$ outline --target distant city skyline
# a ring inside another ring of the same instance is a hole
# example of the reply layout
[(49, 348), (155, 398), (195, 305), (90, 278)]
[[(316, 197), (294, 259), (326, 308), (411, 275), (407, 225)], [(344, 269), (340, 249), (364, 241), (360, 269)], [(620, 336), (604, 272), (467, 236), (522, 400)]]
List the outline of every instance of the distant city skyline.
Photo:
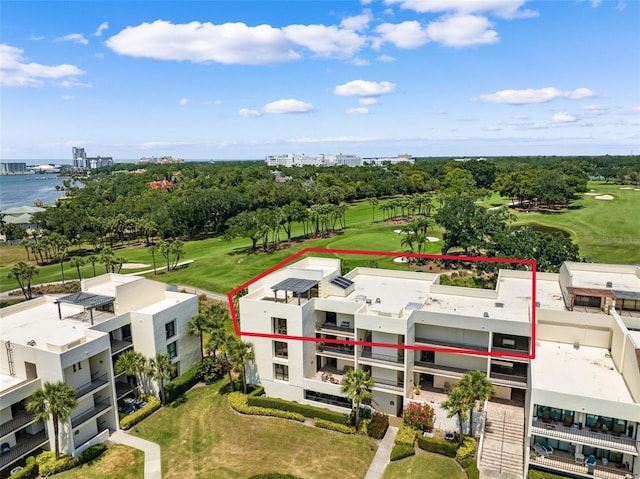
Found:
[(188, 2), (20, 1), (2, 1), (0, 52), (0, 161), (72, 162), (72, 147), (85, 148), (91, 156), (113, 157), (114, 162), (134, 161), (144, 156), (175, 156), (187, 161), (236, 159), (257, 160), (279, 154), (351, 154), (363, 157), (394, 156), (407, 153), (417, 157), (466, 157), (515, 155), (627, 155), (640, 152), (640, 2), (612, 0), (538, 1), (515, 0), (209, 1)]

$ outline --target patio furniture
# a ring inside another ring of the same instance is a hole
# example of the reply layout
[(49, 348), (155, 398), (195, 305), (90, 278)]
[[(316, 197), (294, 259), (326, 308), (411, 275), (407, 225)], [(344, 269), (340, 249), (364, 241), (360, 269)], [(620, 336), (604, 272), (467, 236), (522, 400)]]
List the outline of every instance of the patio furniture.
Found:
[(544, 450), (547, 455), (548, 456), (552, 455), (554, 450), (549, 444), (546, 440), (541, 443), (541, 446)]
[(600, 428), (601, 424), (598, 420), (590, 429), (590, 431), (594, 432), (598, 432)]
[(0, 453), (2, 453), (9, 452), (11, 448), (10, 444), (6, 442), (0, 446)]
[(588, 466), (591, 465), (595, 465), (597, 461), (596, 457), (593, 455), (589, 455), (586, 461), (586, 465)]
[(620, 437), (622, 432), (622, 427), (621, 425), (616, 423), (615, 425), (614, 423), (611, 433), (613, 436)]
[(608, 459), (603, 457), (601, 460), (602, 465), (605, 466), (608, 464)]
[(580, 453), (575, 453), (575, 463), (577, 464), (584, 465), (585, 463), (585, 458), (584, 454)]
[(563, 425), (566, 427), (572, 427), (573, 423), (573, 417), (574, 416), (566, 414), (564, 420)]
[(551, 411), (547, 409), (543, 413), (543, 422), (546, 423), (551, 423), (555, 421), (551, 418)]
[(534, 446), (534, 450), (538, 455), (547, 458), (545, 457), (549, 457), (550, 453), (539, 443), (535, 443)]
[(445, 393), (449, 393), (451, 390), (451, 386), (449, 382), (445, 382), (444, 385), (444, 391)]

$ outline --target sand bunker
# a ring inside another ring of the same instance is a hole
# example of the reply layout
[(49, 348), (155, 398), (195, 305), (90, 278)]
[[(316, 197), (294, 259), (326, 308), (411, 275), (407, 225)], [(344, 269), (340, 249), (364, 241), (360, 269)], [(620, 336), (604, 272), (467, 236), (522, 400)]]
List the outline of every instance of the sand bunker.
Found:
[(631, 190), (634, 188), (630, 187), (622, 187), (619, 189), (624, 190)]
[(138, 263), (126, 263), (122, 265), (122, 269), (137, 269), (149, 267), (149, 265), (148, 264)]
[(393, 231), (398, 234), (412, 234), (415, 232), (411, 231), (408, 231), (397, 229)]
[(440, 241), (440, 239), (436, 237), (430, 237), (430, 236), (426, 238), (428, 240), (426, 241), (432, 242), (436, 242)]
[(600, 196), (595, 196), (595, 199), (600, 200), (613, 200), (614, 198), (613, 196), (609, 195), (598, 195)]
[(393, 259), (394, 264), (395, 263), (406, 263), (408, 262), (408, 258), (406, 257), (397, 257)]
[(598, 196), (602, 194), (599, 193), (591, 192), (587, 192), (583, 194), (586, 196)]

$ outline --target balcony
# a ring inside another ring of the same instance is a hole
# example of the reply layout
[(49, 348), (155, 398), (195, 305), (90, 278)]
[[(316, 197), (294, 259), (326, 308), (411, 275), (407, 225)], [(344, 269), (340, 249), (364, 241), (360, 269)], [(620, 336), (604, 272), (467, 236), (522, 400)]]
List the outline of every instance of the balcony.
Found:
[(636, 456), (639, 454), (638, 441), (624, 435), (616, 436), (599, 432), (593, 432), (587, 429), (580, 430), (579, 428), (564, 426), (561, 422), (553, 423), (545, 423), (541, 421), (533, 421), (531, 430), (532, 434), (555, 439), (576, 444), (588, 445), (593, 447), (604, 448), (620, 452), (629, 453)]
[(39, 434), (33, 435), (26, 434), (19, 438), (16, 445), (12, 447), (9, 451), (0, 455), (0, 470), (3, 470), (4, 468), (21, 459), (33, 451), (42, 447), (49, 442), (44, 431), (41, 431)]
[(404, 382), (402, 381), (378, 378), (379, 377), (373, 377), (374, 383), (374, 388), (381, 389), (390, 390), (395, 392), (404, 393)]
[(73, 429), (79, 426), (85, 422), (89, 420), (111, 407), (111, 404), (108, 402), (103, 402), (95, 405), (90, 409), (82, 413), (71, 420), (71, 424)]
[(610, 463), (606, 466), (602, 465), (600, 460), (597, 461), (593, 475), (588, 474), (587, 466), (582, 464), (576, 464), (575, 458), (571, 455), (565, 452), (555, 450), (552, 455), (547, 457), (537, 456), (531, 460), (530, 465), (534, 466), (538, 468), (556, 472), (560, 471), (565, 473), (569, 473), (573, 476), (589, 478), (610, 479), (627, 479), (633, 477), (627, 469), (619, 469)]
[(470, 350), (475, 351), (488, 352), (488, 345), (484, 346), (467, 344), (431, 339), (415, 337), (415, 343), (418, 345), (433, 346), (441, 348), (448, 348), (464, 350)]
[(350, 345), (338, 344), (329, 344), (319, 343), (317, 354), (321, 356), (338, 358), (350, 360), (354, 360), (354, 346)]
[(385, 365), (392, 365), (400, 367), (404, 367), (404, 351), (400, 350), (394, 355), (389, 355), (378, 353), (373, 353), (371, 347), (363, 347), (361, 351), (360, 359), (368, 363), (382, 364)]
[(3, 437), (21, 428), (34, 421), (33, 417), (24, 410), (20, 410), (15, 412), (12, 419), (0, 425), (0, 437)]
[(449, 366), (437, 364), (430, 362), (418, 361), (414, 361), (415, 371), (418, 372), (450, 377), (453, 378), (461, 378), (463, 374), (464, 374), (471, 369), (460, 368)]
[(526, 389), (527, 385), (527, 376), (522, 376), (490, 372), (490, 381), (495, 385), (511, 387), (522, 388)]
[(328, 323), (316, 323), (316, 331), (319, 333), (335, 335), (339, 335), (347, 337), (354, 337), (354, 328), (348, 325), (351, 323), (345, 322), (341, 323), (341, 325), (337, 325), (334, 323)]
[(94, 379), (90, 382), (76, 389), (76, 399), (86, 395), (96, 390), (109, 382), (107, 372), (106, 374), (101, 375)]
[(133, 346), (133, 344), (131, 340), (119, 340), (111, 339), (110, 342), (111, 348), (111, 352), (112, 356), (113, 356)]

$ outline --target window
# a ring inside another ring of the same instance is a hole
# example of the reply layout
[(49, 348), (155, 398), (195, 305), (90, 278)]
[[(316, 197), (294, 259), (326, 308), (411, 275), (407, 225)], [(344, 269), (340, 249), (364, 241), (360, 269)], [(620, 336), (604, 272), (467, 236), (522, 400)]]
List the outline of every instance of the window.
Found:
[(286, 342), (274, 341), (274, 355), (275, 357), (287, 359), (288, 357), (288, 345)]
[(275, 379), (280, 380), (287, 381), (289, 380), (288, 371), (288, 366), (279, 364), (274, 364), (275, 372)]
[(129, 324), (127, 325), (126, 325), (121, 328), (122, 340), (125, 341), (131, 341), (132, 337), (131, 330), (131, 325)]
[(287, 320), (283, 318), (272, 318), (273, 320), (274, 333), (277, 334), (287, 335)]
[(170, 379), (172, 380), (178, 377), (179, 375), (179, 362), (177, 362), (173, 364), (173, 367), (170, 372)]
[(177, 342), (175, 341), (167, 345), (167, 352), (169, 356), (172, 359), (178, 356)]
[(168, 339), (176, 335), (176, 321), (175, 319), (165, 324), (166, 339)]
[(578, 306), (591, 307), (599, 308), (601, 305), (601, 298), (599, 297), (584, 296), (580, 295), (576, 295), (574, 301), (574, 306)]

